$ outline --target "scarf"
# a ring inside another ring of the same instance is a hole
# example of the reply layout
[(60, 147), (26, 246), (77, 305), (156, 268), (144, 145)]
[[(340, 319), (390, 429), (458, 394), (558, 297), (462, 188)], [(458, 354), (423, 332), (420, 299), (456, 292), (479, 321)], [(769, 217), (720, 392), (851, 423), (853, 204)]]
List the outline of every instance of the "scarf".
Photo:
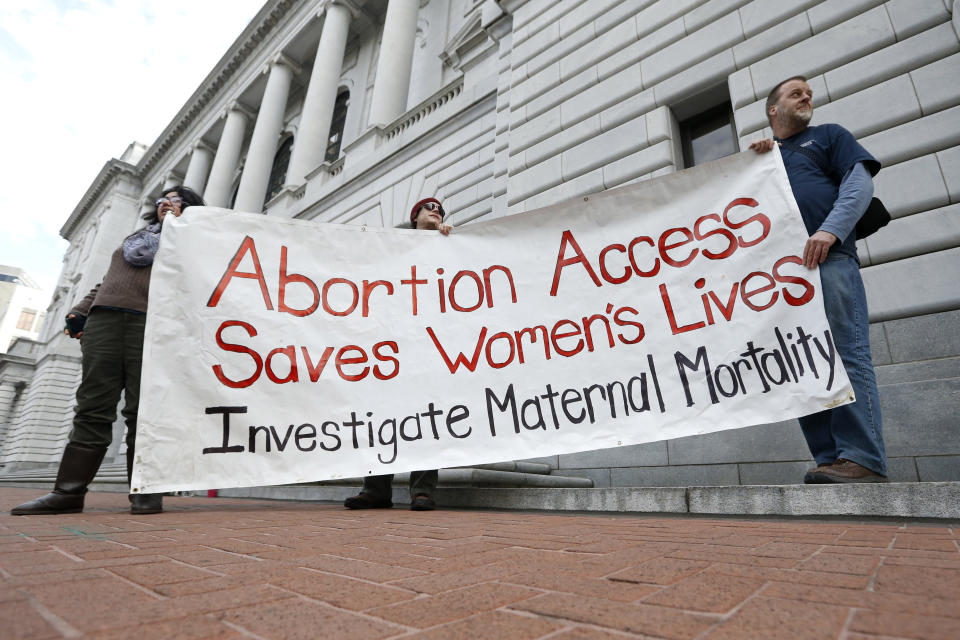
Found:
[(154, 258), (159, 246), (161, 223), (157, 222), (127, 237), (123, 242), (122, 249), (124, 259), (133, 266), (142, 267), (152, 265)]

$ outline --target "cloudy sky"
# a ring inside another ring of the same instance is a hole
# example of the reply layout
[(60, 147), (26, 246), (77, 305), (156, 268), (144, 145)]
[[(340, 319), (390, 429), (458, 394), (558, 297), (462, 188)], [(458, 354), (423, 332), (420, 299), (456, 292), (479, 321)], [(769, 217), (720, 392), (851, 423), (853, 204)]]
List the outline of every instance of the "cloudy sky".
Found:
[(57, 233), (107, 159), (121, 155), (132, 140), (151, 144), (257, 12), (266, 0), (1, 0), (0, 5), (0, 86), (4, 97), (0, 109), (0, 174), (4, 177), (0, 191), (0, 263), (24, 268), (43, 286), (53, 291), (67, 244)]

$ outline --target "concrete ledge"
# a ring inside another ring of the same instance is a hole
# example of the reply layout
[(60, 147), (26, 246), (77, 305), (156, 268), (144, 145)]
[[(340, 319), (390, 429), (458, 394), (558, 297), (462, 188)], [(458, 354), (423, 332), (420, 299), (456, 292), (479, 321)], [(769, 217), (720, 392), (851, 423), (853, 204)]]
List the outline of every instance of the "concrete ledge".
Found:
[(960, 519), (960, 482), (927, 482), (919, 483), (864, 484), (860, 485), (818, 485), (695, 487), (689, 489), (689, 512), (703, 514), (777, 515), (800, 516), (873, 516), (919, 518)]
[[(657, 513), (721, 515), (824, 516), (919, 518), (960, 520), (960, 482), (930, 482), (926, 483), (894, 483), (882, 485), (773, 485), (706, 487), (554, 488), (438, 488), (435, 497), (441, 506), (463, 508), (485, 508), (511, 510), (574, 511), (621, 513)], [(356, 486), (291, 486), (287, 487), (261, 487), (221, 490), (220, 496), (321, 501), (341, 501), (356, 492)], [(396, 504), (408, 504), (409, 497), (405, 486), (396, 484), (393, 499)]]
[[(218, 496), (230, 498), (248, 498), (278, 500), (313, 501), (326, 501), (341, 502), (347, 498), (357, 494), (360, 488), (360, 484), (341, 486), (325, 485), (302, 485), (272, 486), (224, 489), (218, 489)], [(394, 492), (394, 502), (402, 504), (409, 503), (409, 497), (398, 500), (401, 496), (399, 491), (395, 487)]]
[[(487, 508), (511, 510), (585, 511), (632, 513), (686, 513), (686, 488), (580, 489), (574, 488), (461, 488), (439, 487), (434, 494), (438, 504), (446, 507)], [(340, 501), (357, 493), (358, 487), (336, 486), (280, 486), (276, 487), (256, 487), (219, 490), (219, 495), (223, 497), (320, 501)], [(394, 504), (409, 504), (410, 498), (405, 485), (395, 482), (393, 496)]]
[[(593, 481), (587, 477), (551, 475), (549, 465), (542, 463), (524, 462), (502, 463), (439, 470), (439, 485), (446, 486), (479, 488), (492, 487), (588, 488), (593, 487)], [(239, 497), (255, 497), (269, 499), (316, 500), (341, 500), (356, 493), (362, 481), (361, 477), (304, 484), (219, 490), (221, 495)], [(30, 471), (0, 476), (0, 485), (45, 489), (49, 489), (54, 483), (57, 470), (55, 466)], [(127, 492), (128, 488), (125, 467), (118, 465), (103, 465), (90, 487), (93, 491), (116, 492)], [(401, 488), (409, 484), (409, 473), (399, 473), (394, 476), (394, 486)]]
[(543, 489), (539, 488), (512, 489), (508, 488), (462, 490), (454, 489), (438, 489), (436, 497), (438, 504), (461, 507), (527, 510), (612, 512), (619, 513), (686, 513), (686, 489), (677, 487), (659, 487), (652, 488)]
[[(960, 482), (935, 482), (846, 485), (754, 485), (732, 486), (576, 488), (562, 487), (496, 487), (458, 486), (451, 473), (437, 490), (435, 496), (440, 507), (513, 510), (603, 512), (612, 513), (655, 513), (746, 516), (825, 516), (941, 519), (960, 521)], [(308, 501), (340, 502), (359, 491), (358, 480), (352, 483), (292, 485), (223, 489), (218, 492), (221, 497)], [(53, 478), (0, 478), (0, 486), (29, 487), (49, 491)], [(99, 477), (91, 486), (92, 491), (127, 492), (125, 477), (113, 474), (109, 477)], [(407, 484), (399, 476), (394, 484), (393, 503), (400, 505), (409, 504)], [(478, 481), (484, 473), (467, 473), (456, 479)]]

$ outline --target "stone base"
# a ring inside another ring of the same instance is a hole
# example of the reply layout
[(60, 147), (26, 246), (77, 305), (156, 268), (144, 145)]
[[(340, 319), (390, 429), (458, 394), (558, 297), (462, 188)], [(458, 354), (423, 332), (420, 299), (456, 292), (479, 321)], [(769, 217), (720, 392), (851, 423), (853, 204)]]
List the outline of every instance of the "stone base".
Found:
[[(439, 486), (435, 494), (438, 506), (452, 508), (483, 508), (503, 510), (568, 511), (620, 513), (657, 513), (742, 516), (801, 516), (923, 518), (960, 521), (960, 482), (936, 482), (842, 485), (769, 485), (588, 488), (586, 479), (478, 468), (441, 469)], [(358, 493), (362, 481), (358, 479), (295, 485), (219, 489), (220, 497), (336, 502)], [(102, 492), (127, 492), (125, 469), (117, 464), (103, 467), (90, 489)], [(34, 488), (48, 491), (53, 485), (55, 468), (43, 473), (0, 476), (0, 486)], [(393, 502), (399, 505), (410, 504), (406, 473), (395, 476)], [(198, 496), (206, 492), (191, 492)]]
[[(882, 485), (819, 485), (691, 487), (549, 488), (505, 488), (439, 487), (434, 495), (439, 506), (451, 508), (486, 508), (504, 510), (570, 511), (624, 513), (658, 513), (747, 516), (807, 516), (960, 519), (960, 482), (938, 483), (894, 483)], [(356, 493), (358, 486), (300, 485), (296, 486), (258, 487), (220, 490), (219, 495), (226, 497), (328, 501), (339, 502)], [(404, 484), (396, 483), (393, 501), (401, 505), (410, 503)]]
[[(434, 496), (441, 508), (479, 508), (514, 510), (625, 513), (657, 513), (740, 516), (806, 516), (914, 518), (960, 521), (960, 483), (898, 483), (878, 485), (765, 486), (687, 487), (551, 488), (505, 488), (439, 487)], [(224, 489), (217, 491), (221, 497), (340, 502), (357, 493), (360, 484), (351, 485), (302, 485)], [(126, 482), (104, 482), (99, 480), (90, 486), (93, 491), (110, 492), (127, 492)], [(51, 481), (12, 481), (3, 479), (0, 485), (50, 490)], [(399, 505), (409, 504), (409, 495), (404, 484), (398, 482), (394, 489), (393, 501)]]

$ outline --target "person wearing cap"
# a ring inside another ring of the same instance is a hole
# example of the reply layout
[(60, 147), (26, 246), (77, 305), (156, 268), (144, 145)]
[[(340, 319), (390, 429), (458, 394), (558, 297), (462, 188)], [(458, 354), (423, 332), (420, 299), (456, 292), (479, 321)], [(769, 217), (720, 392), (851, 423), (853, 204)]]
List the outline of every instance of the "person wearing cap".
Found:
[(440, 231), (443, 235), (448, 235), (453, 226), (443, 223), (445, 212), (442, 205), (438, 199), (430, 197), (419, 201), (415, 204), (411, 210), (410, 217), (411, 226), (416, 229), (436, 230)]
[[(369, 509), (392, 508), (392, 488), (393, 474), (365, 476), (362, 490), (358, 495), (347, 498), (344, 503), (345, 507), (351, 509)], [(416, 202), (410, 213), (410, 224), (414, 229), (435, 230), (448, 236), (453, 226), (443, 223), (445, 212), (440, 201), (432, 196)], [(436, 506), (432, 496), (438, 480), (438, 469), (411, 471), (409, 485), (411, 500), (410, 509), (417, 511), (433, 510)]]

